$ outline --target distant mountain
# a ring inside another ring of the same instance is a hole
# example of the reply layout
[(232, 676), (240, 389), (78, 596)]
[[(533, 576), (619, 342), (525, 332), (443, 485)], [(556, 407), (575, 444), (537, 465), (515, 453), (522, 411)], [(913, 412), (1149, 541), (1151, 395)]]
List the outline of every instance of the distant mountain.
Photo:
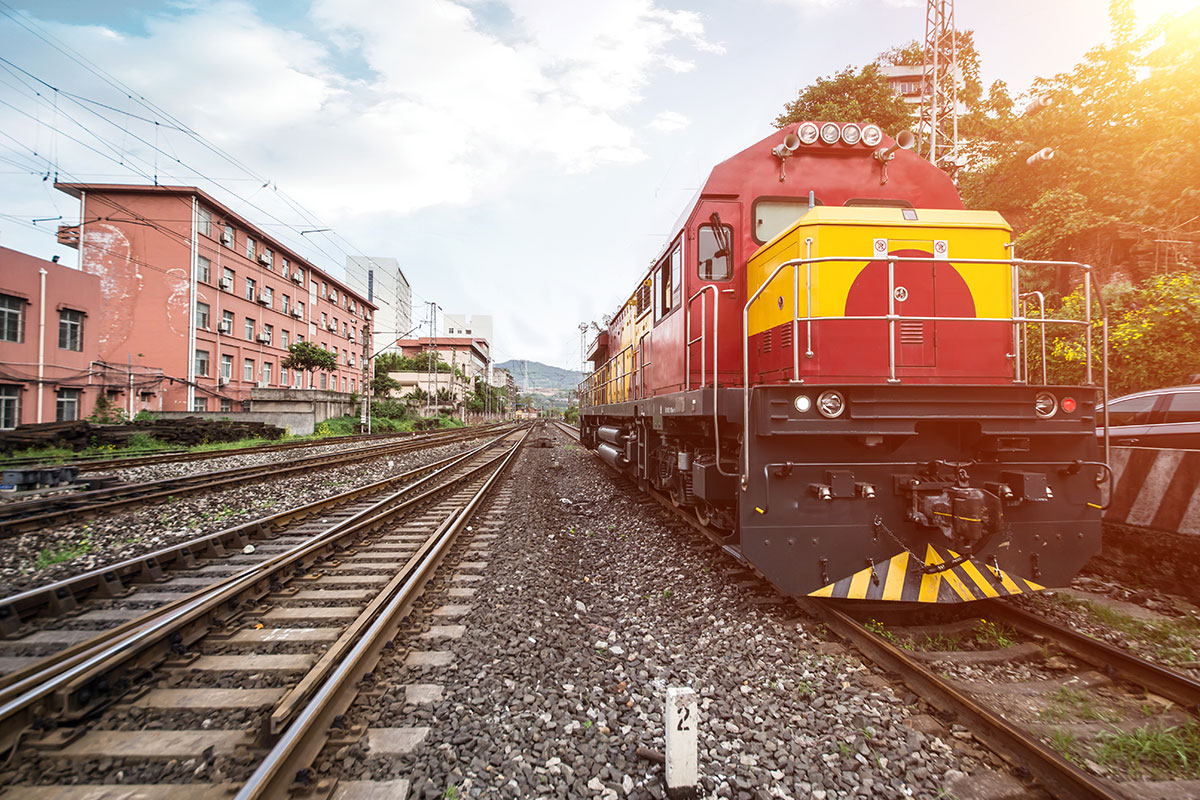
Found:
[(513, 359), (502, 363), (495, 364), (495, 367), (507, 370), (512, 374), (517, 386), (523, 391), (542, 389), (567, 391), (575, 389), (583, 379), (583, 373), (537, 362)]

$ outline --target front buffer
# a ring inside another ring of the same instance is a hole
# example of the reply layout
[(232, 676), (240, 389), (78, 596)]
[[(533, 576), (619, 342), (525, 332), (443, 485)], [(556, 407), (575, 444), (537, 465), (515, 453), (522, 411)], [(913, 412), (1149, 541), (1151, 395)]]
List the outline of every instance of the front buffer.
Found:
[[(752, 394), (746, 478), (739, 505), (742, 555), (787, 594), (913, 602), (960, 602), (1021, 593), (1066, 584), (1100, 548), (1101, 532), (1099, 479), (1106, 474), (1094, 435), (1094, 390), (1086, 387), (975, 386), (833, 386), (791, 385), (758, 387)], [(1040, 417), (1034, 405), (1039, 393), (1050, 391), (1059, 399), (1053, 417)], [(830, 417), (820, 413), (838, 408), (827, 393), (840, 395), (840, 413)]]

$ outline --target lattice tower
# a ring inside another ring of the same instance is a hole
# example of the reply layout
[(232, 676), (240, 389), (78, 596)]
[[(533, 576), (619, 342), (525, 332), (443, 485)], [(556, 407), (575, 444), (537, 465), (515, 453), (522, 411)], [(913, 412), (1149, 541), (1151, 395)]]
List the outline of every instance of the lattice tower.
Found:
[(957, 55), (953, 0), (928, 0), (923, 60), (922, 101), (920, 105), (917, 153), (953, 175), (957, 165), (958, 146)]

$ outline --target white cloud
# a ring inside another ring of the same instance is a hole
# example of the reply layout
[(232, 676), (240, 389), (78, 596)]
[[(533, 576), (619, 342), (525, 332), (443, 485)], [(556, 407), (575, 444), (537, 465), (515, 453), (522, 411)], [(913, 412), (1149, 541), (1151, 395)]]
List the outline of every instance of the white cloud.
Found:
[(664, 111), (656, 115), (652, 121), (648, 124), (650, 128), (666, 133), (674, 132), (685, 129), (690, 126), (691, 122), (690, 118), (680, 113), (668, 111)]

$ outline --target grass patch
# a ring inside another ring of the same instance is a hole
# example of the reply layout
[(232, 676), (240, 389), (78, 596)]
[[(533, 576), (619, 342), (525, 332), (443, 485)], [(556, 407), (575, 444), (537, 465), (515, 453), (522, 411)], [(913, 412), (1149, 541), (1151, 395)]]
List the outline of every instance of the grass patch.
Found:
[(1077, 751), (1078, 739), (1074, 734), (1063, 730), (1056, 729), (1050, 733), (1050, 746), (1056, 751), (1065, 759), (1076, 764), (1080, 764), (1081, 760)]
[(1038, 714), (1042, 719), (1048, 722), (1061, 722), (1071, 719), (1086, 721), (1115, 721), (1120, 717), (1096, 707), (1091, 697), (1084, 692), (1066, 687), (1062, 687), (1048, 697), (1051, 706)]
[(85, 538), (79, 542), (58, 547), (49, 547), (40, 551), (35, 558), (34, 567), (39, 571), (54, 565), (66, 562), (83, 555), (89, 554), (93, 550), (94, 545), (90, 538)]
[(1190, 723), (1185, 725), (1162, 728), (1151, 726), (1127, 732), (1102, 733), (1097, 737), (1093, 746), (1093, 760), (1105, 766), (1118, 768), (1130, 774), (1154, 777), (1187, 778), (1191, 779), (1200, 778), (1200, 724)]
[(1200, 636), (1200, 622), (1190, 618), (1141, 619), (1101, 604), (1056, 593), (1054, 601), (1067, 607), (1086, 611), (1092, 619), (1144, 644), (1151, 654), (1166, 663), (1177, 664), (1198, 660), (1195, 643)]
[(972, 631), (977, 642), (1000, 649), (1012, 646), (1015, 642), (1015, 632), (1004, 626), (996, 624), (981, 618)]

